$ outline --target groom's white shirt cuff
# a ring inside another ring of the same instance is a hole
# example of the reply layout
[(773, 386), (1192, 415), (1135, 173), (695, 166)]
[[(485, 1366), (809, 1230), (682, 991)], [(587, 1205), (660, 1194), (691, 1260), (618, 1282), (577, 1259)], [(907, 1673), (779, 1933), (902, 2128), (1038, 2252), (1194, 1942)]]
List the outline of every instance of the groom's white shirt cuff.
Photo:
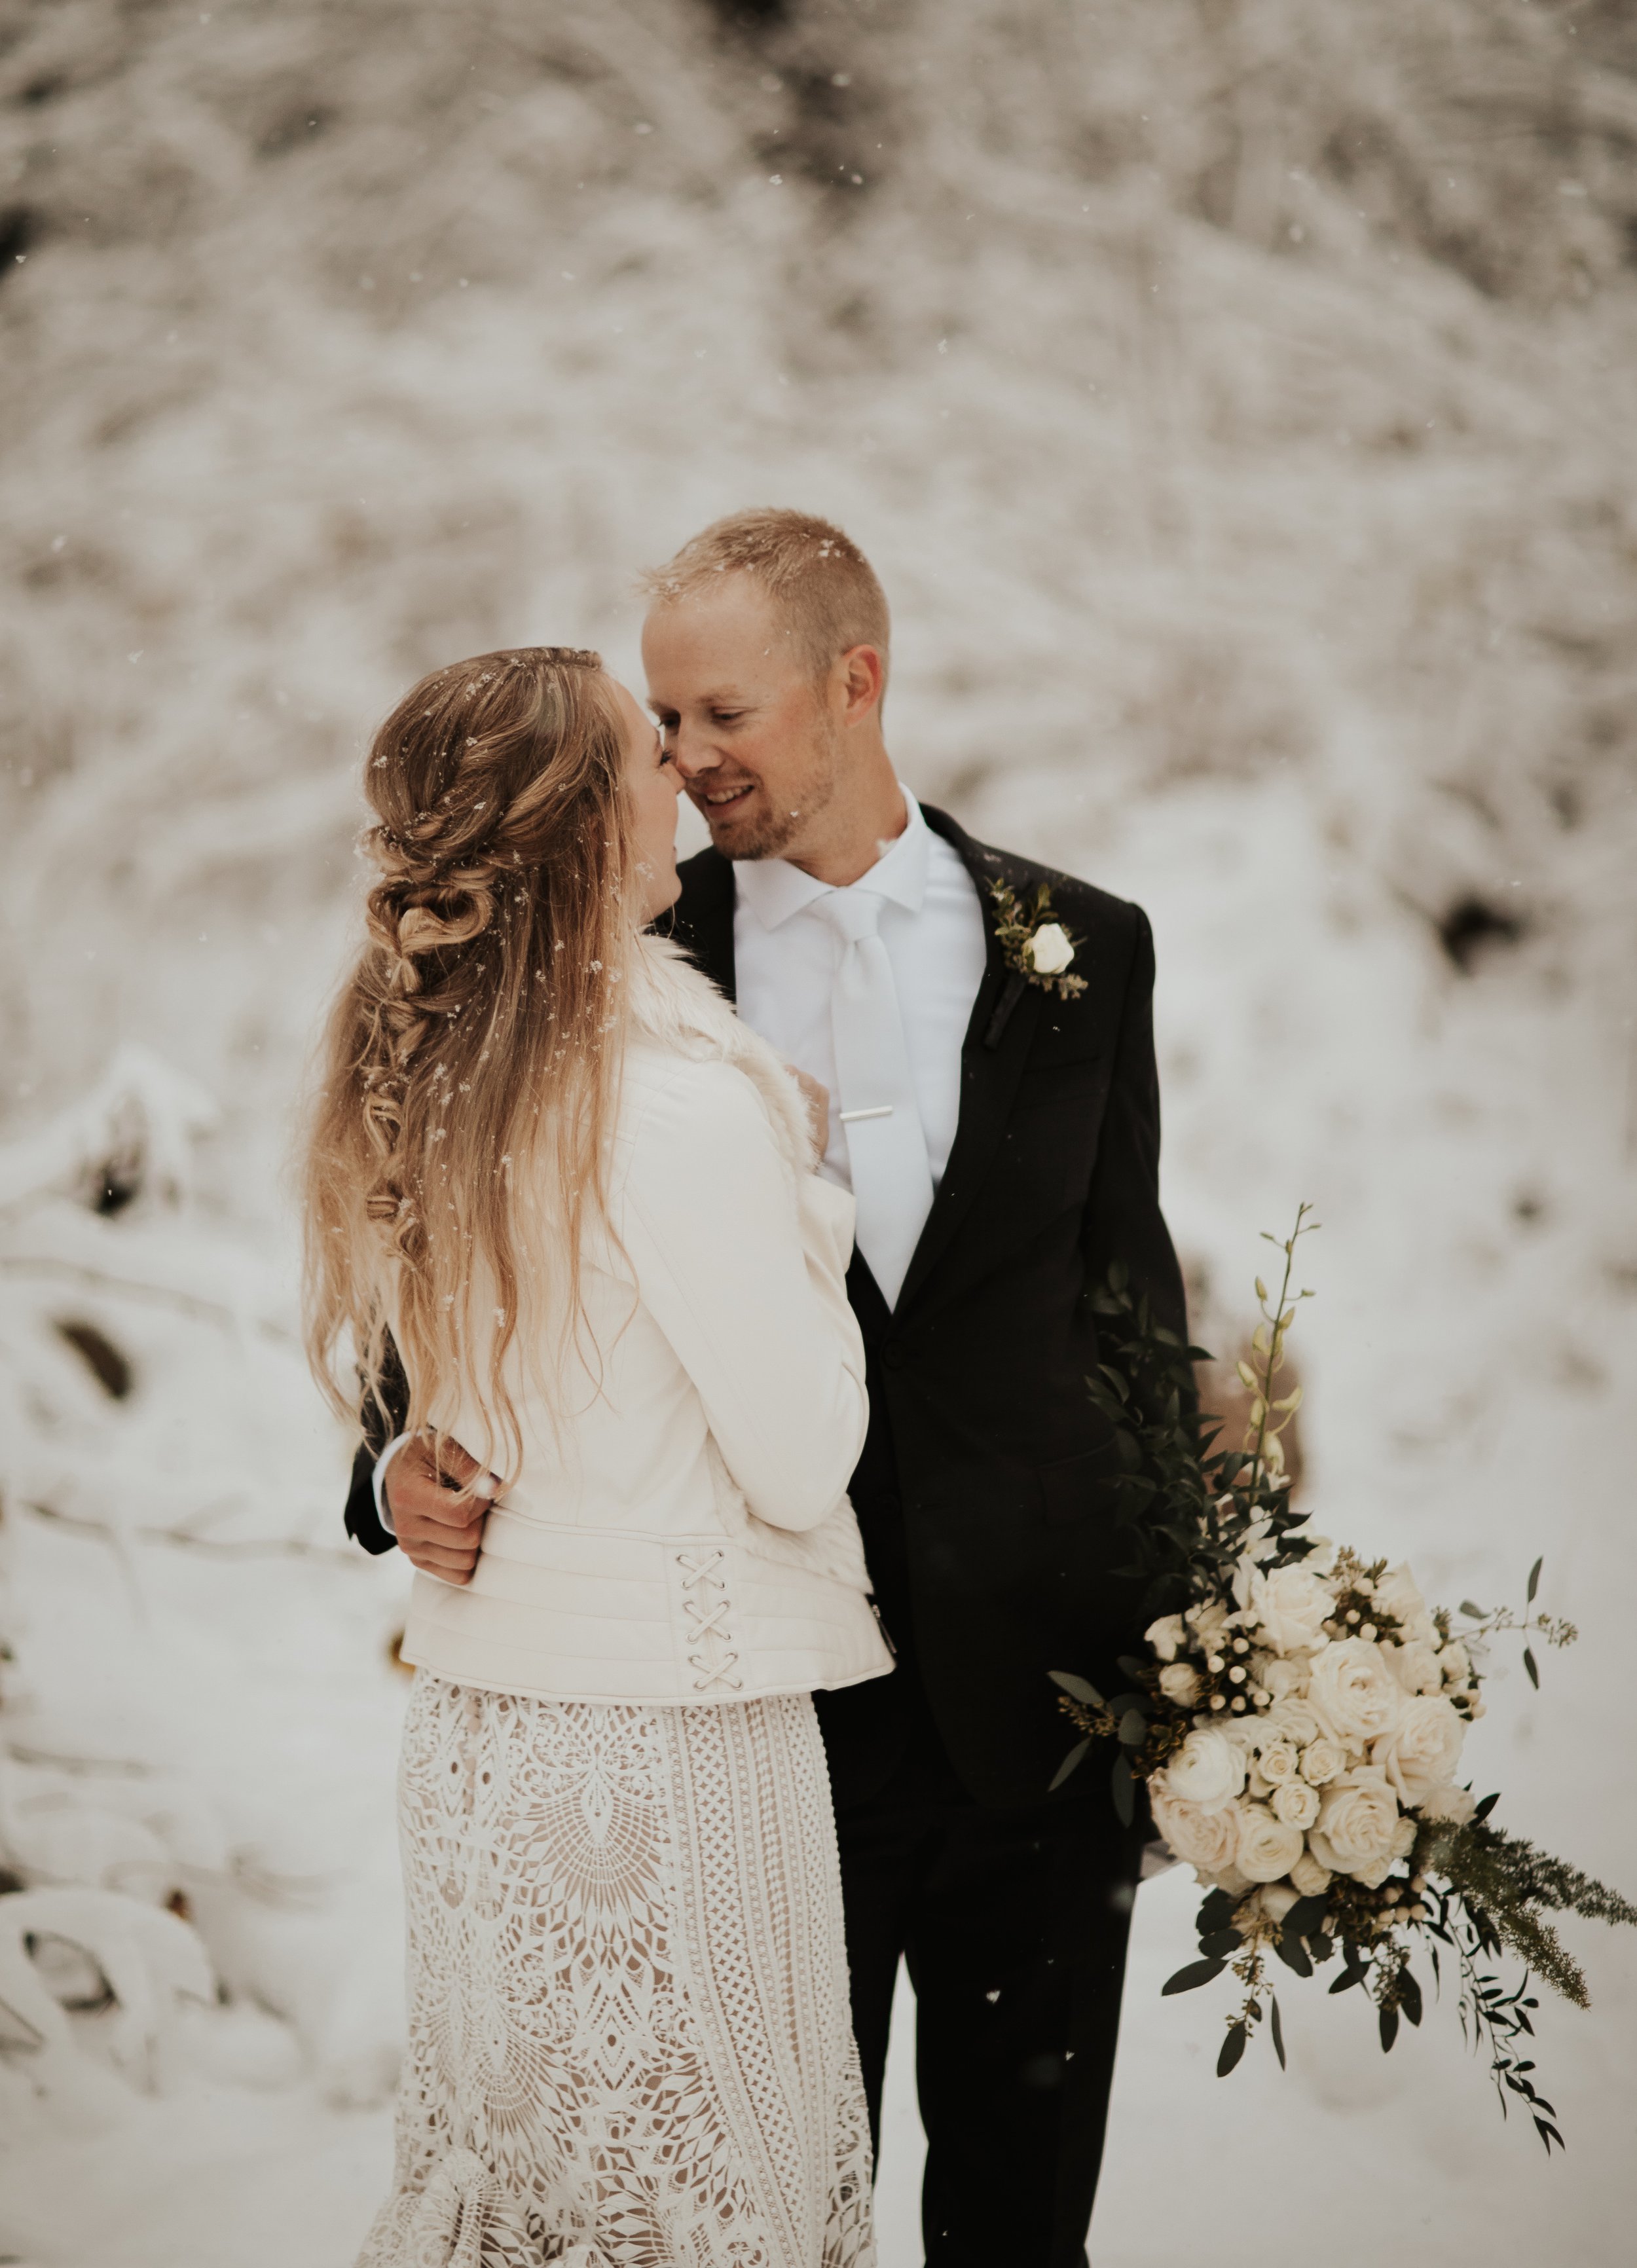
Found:
[(403, 1432), (388, 1442), (375, 1463), (372, 1478), (372, 1497), (378, 1521), (386, 1532), (395, 1537), (395, 1530), (384, 1490), (385, 1478), (391, 1461), (413, 1436)]

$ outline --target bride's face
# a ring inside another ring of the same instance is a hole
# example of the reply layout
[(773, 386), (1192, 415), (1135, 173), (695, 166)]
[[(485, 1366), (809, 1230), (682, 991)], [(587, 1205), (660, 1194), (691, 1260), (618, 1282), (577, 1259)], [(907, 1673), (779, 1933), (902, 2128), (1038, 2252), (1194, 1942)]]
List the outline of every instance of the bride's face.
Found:
[(675, 902), (681, 888), (675, 861), (675, 837), (680, 781), (654, 725), (626, 688), (616, 682), (615, 692), (623, 729), (624, 776), (631, 820), (638, 919), (644, 926)]

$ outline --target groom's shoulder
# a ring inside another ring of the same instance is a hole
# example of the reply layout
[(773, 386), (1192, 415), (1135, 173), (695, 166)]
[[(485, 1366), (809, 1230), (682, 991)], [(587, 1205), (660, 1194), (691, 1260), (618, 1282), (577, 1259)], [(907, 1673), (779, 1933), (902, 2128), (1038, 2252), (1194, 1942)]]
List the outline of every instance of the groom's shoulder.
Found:
[(1049, 892), (1051, 913), (1086, 942), (1132, 950), (1149, 937), (1148, 920), (1140, 907), (1063, 870), (970, 836), (943, 813), (931, 810), (928, 822), (959, 852), (981, 895), (986, 895), (988, 884), (997, 882), (1031, 902), (1043, 885)]

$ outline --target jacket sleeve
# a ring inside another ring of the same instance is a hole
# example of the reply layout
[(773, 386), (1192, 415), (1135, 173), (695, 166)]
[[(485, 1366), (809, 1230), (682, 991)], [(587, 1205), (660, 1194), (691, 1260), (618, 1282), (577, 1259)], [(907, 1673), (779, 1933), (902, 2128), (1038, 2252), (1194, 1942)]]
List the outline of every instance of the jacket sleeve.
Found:
[(369, 1553), (379, 1556), (395, 1548), (395, 1539), (380, 1523), (376, 1512), (372, 1484), (374, 1467), (380, 1452), (402, 1427), (408, 1412), (408, 1392), (395, 1346), (388, 1336), (383, 1359), (382, 1388), (387, 1408), (385, 1418), (372, 1396), (365, 1395), (361, 1410), (362, 1440), (355, 1456), (344, 1511), (345, 1530)]
[(1134, 1292), (1147, 1293), (1154, 1317), (1187, 1341), (1186, 1307), (1182, 1276), (1159, 1201), (1160, 1101), (1153, 1032), (1154, 947), (1150, 924), (1140, 909), (1132, 909), (1137, 929), (1121, 1014), (1113, 1073), (1084, 1220), (1082, 1242), (1089, 1287), (1100, 1287), (1116, 1259), (1125, 1262)]
[(852, 1247), (852, 1199), (813, 1174), (801, 1174), (795, 1191), (760, 1100), (742, 1073), (719, 1062), (682, 1065), (649, 1102), (633, 1135), (618, 1228), (643, 1300), (694, 1384), (720, 1453), (756, 1517), (793, 1531), (815, 1527), (841, 1501), (864, 1440), (867, 1418), (863, 1344), (845, 1293), (845, 1270)]

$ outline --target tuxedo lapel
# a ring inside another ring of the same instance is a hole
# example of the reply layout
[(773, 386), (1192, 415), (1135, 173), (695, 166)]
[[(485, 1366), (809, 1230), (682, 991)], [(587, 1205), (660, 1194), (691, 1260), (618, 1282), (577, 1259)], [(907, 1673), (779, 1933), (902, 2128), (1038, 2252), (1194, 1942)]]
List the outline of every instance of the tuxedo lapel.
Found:
[(978, 895), (986, 939), (986, 966), (962, 1046), (961, 1098), (956, 1133), (950, 1156), (894, 1310), (902, 1314), (919, 1292), (960, 1227), (1001, 1141), (1039, 1015), (1042, 994), (1036, 986), (1017, 986), (1000, 954), (989, 887), (992, 881), (1014, 880), (1003, 855), (979, 846), (947, 814), (923, 805), (926, 823), (955, 849), (967, 867)]
[[(1000, 956), (989, 885), (995, 880), (1021, 881), (1004, 855), (977, 844), (948, 814), (923, 805), (926, 823), (955, 849), (967, 867), (978, 895), (986, 939), (986, 965), (962, 1046), (960, 1110), (952, 1152), (894, 1310), (902, 1314), (918, 1292), (955, 1236), (1005, 1135), (1012, 1103), (1029, 1054), (1043, 998), (1038, 988), (1021, 983)], [(735, 895), (733, 863), (712, 848), (682, 863), (682, 893), (671, 916), (671, 934), (730, 1000), (736, 997), (734, 935)]]
[(732, 862), (712, 847), (682, 863), (679, 871), (682, 892), (668, 917), (670, 934), (731, 1002), (737, 998), (734, 932), (735, 891)]

